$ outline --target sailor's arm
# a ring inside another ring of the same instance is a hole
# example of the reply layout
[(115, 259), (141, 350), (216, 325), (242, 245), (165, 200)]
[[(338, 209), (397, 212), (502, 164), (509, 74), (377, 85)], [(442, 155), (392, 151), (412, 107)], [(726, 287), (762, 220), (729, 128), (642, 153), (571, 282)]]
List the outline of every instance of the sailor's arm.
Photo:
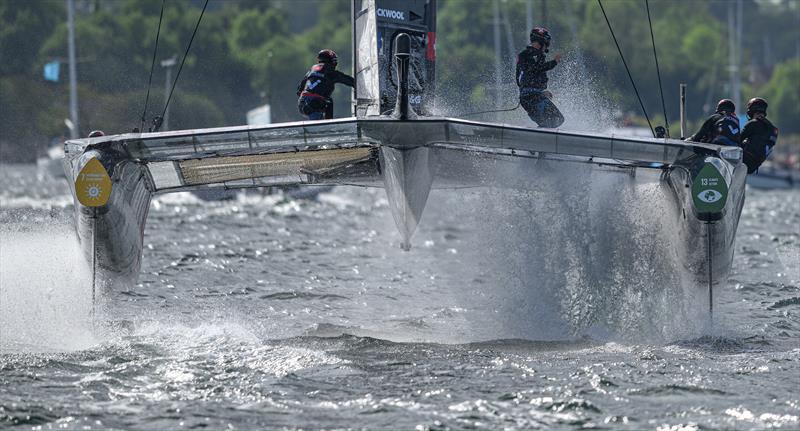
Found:
[(693, 135), (686, 139), (689, 141), (696, 142), (704, 142), (704, 140), (710, 136), (710, 132), (713, 127), (714, 120), (712, 116), (706, 120), (698, 131)]
[(769, 126), (759, 121), (748, 121), (743, 128), (740, 136), (741, 140), (741, 146), (744, 147), (753, 139), (757, 139), (762, 136), (765, 141), (769, 140), (770, 133), (771, 131)]
[(340, 83), (346, 85), (350, 87), (354, 87), (355, 83), (354, 78), (344, 73), (339, 71), (335, 71), (334, 78), (334, 82), (336, 83)]
[(557, 65), (557, 61), (554, 60), (546, 61), (542, 57), (542, 60), (524, 61), (523, 67), (526, 73), (532, 74), (536, 74), (546, 72), (552, 69)]

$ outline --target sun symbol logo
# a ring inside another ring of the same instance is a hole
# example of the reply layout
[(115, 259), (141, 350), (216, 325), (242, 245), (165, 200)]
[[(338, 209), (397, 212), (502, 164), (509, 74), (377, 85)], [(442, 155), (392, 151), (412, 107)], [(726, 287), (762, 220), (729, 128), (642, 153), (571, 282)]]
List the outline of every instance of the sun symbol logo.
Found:
[(101, 188), (97, 185), (92, 185), (87, 187), (86, 192), (89, 198), (94, 199), (98, 199), (101, 193)]

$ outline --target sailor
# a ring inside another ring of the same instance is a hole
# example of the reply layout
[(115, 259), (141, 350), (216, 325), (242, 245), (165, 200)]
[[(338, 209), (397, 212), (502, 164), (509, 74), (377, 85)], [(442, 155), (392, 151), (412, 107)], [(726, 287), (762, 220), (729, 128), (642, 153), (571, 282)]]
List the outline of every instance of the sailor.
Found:
[(768, 105), (765, 99), (758, 97), (750, 99), (747, 104), (747, 116), (749, 120), (745, 125), (743, 129), (742, 134), (743, 161), (748, 168), (748, 175), (757, 172), (758, 168), (766, 159), (770, 154), (777, 141), (778, 133), (778, 129), (766, 118)]
[(722, 145), (738, 146), (740, 142), (740, 126), (738, 118), (735, 113), (735, 103), (729, 99), (723, 99), (718, 102), (715, 113), (713, 114), (704, 122), (699, 131), (687, 139), (689, 141)]
[(558, 128), (564, 121), (564, 117), (551, 100), (552, 95), (547, 89), (548, 76), (547, 72), (555, 67), (561, 59), (561, 54), (556, 54), (553, 60), (546, 61), (546, 55), (549, 51), (549, 47), (552, 39), (548, 29), (541, 27), (534, 27), (530, 34), (530, 44), (518, 55), (516, 69), (516, 81), (520, 91), (520, 103), (531, 119), (541, 127), (550, 128)]
[(317, 54), (317, 64), (313, 65), (299, 84), (297, 90), (299, 111), (310, 120), (333, 119), (333, 101), (331, 97), (335, 84), (340, 83), (351, 87), (355, 85), (353, 77), (336, 70), (338, 58), (335, 52), (329, 49), (324, 49)]

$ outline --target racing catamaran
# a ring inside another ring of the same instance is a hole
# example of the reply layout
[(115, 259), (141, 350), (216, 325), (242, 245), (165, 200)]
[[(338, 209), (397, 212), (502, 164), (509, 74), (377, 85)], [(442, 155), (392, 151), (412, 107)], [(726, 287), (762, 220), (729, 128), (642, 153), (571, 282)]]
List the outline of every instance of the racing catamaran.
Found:
[[(136, 282), (141, 266), (144, 234), (151, 198), (157, 194), (200, 189), (261, 187), (279, 185), (343, 185), (385, 188), (403, 248), (410, 249), (412, 236), (422, 216), (430, 190), (470, 187), (520, 188), (529, 184), (509, 174), (513, 167), (524, 166), (536, 175), (548, 176), (548, 166), (570, 164), (610, 166), (653, 181), (667, 189), (679, 211), (663, 217), (677, 217), (680, 228), (675, 234), (682, 249), (683, 266), (697, 282), (708, 287), (710, 307), (714, 288), (724, 282), (732, 262), (735, 235), (744, 199), (746, 170), (740, 148), (686, 142), (667, 138), (644, 138), (576, 132), (560, 129), (537, 129), (431, 115), (435, 81), (435, 0), (353, 0), (353, 42), (356, 84), (353, 117), (341, 119), (274, 124), (261, 127), (244, 126), (148, 133), (136, 133), (71, 140), (65, 144), (64, 168), (74, 197), (78, 238), (91, 265), (97, 286)], [(496, 175), (481, 175), (492, 170)]]

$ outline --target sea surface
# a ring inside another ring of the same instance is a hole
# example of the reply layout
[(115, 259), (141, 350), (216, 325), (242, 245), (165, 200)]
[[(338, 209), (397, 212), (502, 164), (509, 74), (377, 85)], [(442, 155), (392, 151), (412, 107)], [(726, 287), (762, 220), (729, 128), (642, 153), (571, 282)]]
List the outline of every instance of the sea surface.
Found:
[(111, 288), (93, 308), (90, 276), (73, 234), (72, 202), (65, 180), (50, 177), (33, 166), (0, 166), (0, 428), (37, 429), (546, 429), (701, 430), (800, 429), (800, 191), (747, 190), (730, 280), (716, 294), (713, 319), (708, 316), (705, 288), (688, 283), (674, 262), (658, 184), (631, 185), (627, 174), (607, 182), (603, 172), (580, 173), (590, 180), (569, 185), (577, 190), (564, 200), (547, 187), (529, 193), (477, 189), (433, 192), (410, 252), (402, 252), (383, 189), (333, 188), (309, 198), (290, 190), (241, 194), (228, 201), (204, 201), (189, 193), (158, 196), (152, 203), (146, 231), (143, 266), (137, 286)]

